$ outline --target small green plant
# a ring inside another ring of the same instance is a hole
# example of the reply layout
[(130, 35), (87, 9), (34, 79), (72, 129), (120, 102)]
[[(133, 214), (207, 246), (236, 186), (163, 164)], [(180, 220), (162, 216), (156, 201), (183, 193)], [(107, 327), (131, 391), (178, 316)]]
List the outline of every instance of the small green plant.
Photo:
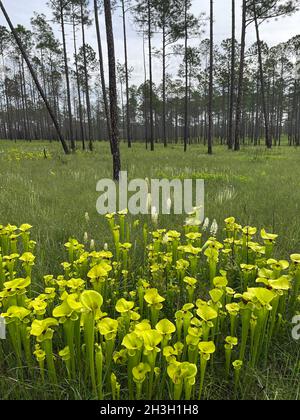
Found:
[[(241, 227), (232, 217), (225, 220), (225, 238), (219, 240), (208, 235), (205, 226), (190, 221), (183, 229), (184, 233), (155, 228), (152, 232), (144, 225), (141, 244), (144, 264), (136, 263), (131, 234), (133, 230), (124, 211), (117, 215), (106, 215), (113, 237), (114, 251), (91, 249), (74, 239), (69, 239), (65, 246), (68, 258), (63, 262), (61, 276), (45, 275), (42, 290), (36, 290), (34, 243), (30, 238), (31, 225), (0, 226), (0, 308), (7, 325), (8, 340), (0, 345), (13, 354), (15, 366), (25, 380), (34, 377), (44, 384), (49, 383), (55, 388), (63, 382), (72, 386), (82, 380), (94, 399), (184, 399), (205, 398), (209, 375), (218, 377), (234, 398), (238, 398), (241, 387), (247, 380), (247, 370), (265, 364), (277, 338), (293, 315), (299, 311), (300, 271), (300, 255), (294, 253), (289, 261), (272, 258), (277, 235), (261, 230), (259, 239), (255, 227)], [(11, 363), (11, 358), (3, 360), (3, 364)]]

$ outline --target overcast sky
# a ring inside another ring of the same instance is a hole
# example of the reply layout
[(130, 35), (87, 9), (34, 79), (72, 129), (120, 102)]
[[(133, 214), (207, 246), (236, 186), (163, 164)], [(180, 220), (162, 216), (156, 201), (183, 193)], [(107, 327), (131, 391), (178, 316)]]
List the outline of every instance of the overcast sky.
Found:
[[(283, 42), (300, 33), (300, 11), (293, 16), (271, 21), (262, 25), (261, 30), (261, 39), (272, 45)], [(52, 17), (51, 12), (47, 6), (47, 0), (2, 0), (14, 24), (22, 24), (26, 26), (30, 26), (30, 19), (35, 11), (39, 13), (45, 13), (50, 20)], [(143, 60), (142, 55), (143, 45), (141, 37), (136, 33), (133, 23), (129, 20), (128, 25), (129, 63), (134, 69), (132, 76), (131, 82), (138, 84), (143, 80)], [(215, 36), (217, 42), (229, 37), (231, 33), (231, 0), (215, 0)], [(116, 52), (117, 58), (120, 62), (124, 62), (123, 47), (122, 43), (123, 39), (121, 16), (120, 10), (117, 10), (113, 15), (116, 46)], [(193, 6), (193, 14), (198, 15), (202, 12), (209, 13), (209, 0), (192, 0)], [(237, 0), (237, 38), (240, 39), (240, 34), (241, 6), (242, 0)], [(96, 49), (96, 38), (93, 25), (88, 31), (87, 41)], [(154, 62), (154, 76), (156, 81), (159, 81), (161, 77), (161, 65), (157, 58)], [(247, 40), (248, 44), (255, 42), (255, 36), (254, 29), (250, 27), (247, 34)], [(175, 75), (178, 63), (172, 62), (167, 70)], [(159, 46), (160, 36), (158, 34), (152, 44)], [(105, 31), (103, 17), (101, 23), (104, 41), (105, 39)], [(53, 25), (57, 38), (61, 35), (57, 26)], [(5, 22), (3, 16), (0, 16), (0, 24), (4, 26)], [(208, 28), (206, 28), (206, 34), (202, 35), (202, 39), (207, 36), (207, 32)]]

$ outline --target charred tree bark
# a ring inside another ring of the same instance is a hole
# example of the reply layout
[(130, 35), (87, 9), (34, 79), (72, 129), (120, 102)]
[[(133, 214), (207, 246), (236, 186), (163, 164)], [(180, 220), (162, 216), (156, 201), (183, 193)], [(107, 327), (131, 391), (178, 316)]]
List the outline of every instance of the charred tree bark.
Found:
[(118, 120), (117, 90), (116, 71), (115, 53), (114, 40), (112, 20), (111, 8), (111, 4), (110, 0), (104, 0), (107, 42), (108, 52), (109, 74), (110, 109), (111, 121), (112, 144), (113, 166), (113, 179), (119, 182), (119, 176), (121, 169), (121, 163), (119, 145)]

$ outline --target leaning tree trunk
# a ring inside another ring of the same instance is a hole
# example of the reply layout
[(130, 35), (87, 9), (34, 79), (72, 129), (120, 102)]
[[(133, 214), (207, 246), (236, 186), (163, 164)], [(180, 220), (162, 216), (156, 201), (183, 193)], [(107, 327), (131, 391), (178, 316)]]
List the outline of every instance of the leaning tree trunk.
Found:
[(65, 153), (68, 154), (69, 150), (61, 131), (55, 115), (47, 98), (44, 92), (36, 74), (19, 37), (17, 32), (14, 27), (5, 9), (1, 0), (0, 1), (0, 7), (10, 28), (14, 38), (28, 67), (37, 89), (43, 100), (56, 130), (59, 139), (61, 143)]
[(121, 165), (119, 145), (118, 120), (117, 90), (116, 71), (115, 53), (114, 40), (112, 20), (111, 8), (111, 4), (110, 0), (104, 0), (105, 17), (106, 25), (106, 32), (108, 53), (109, 75), (110, 108), (111, 122), (112, 145), (113, 163), (113, 179), (119, 182), (119, 176), (121, 169)]
[(263, 70), (262, 53), (260, 37), (259, 30), (257, 12), (256, 8), (255, 1), (253, 1), (253, 8), (254, 18), (256, 33), (258, 53), (259, 67), (261, 83), (262, 106), (264, 116), (265, 126), (265, 139), (267, 148), (272, 148), (272, 139), (270, 135), (269, 118), (269, 114), (266, 97), (266, 92), (264, 74)]
[(246, 30), (246, 8), (247, 4), (246, 0), (243, 0), (242, 21), (241, 45), (240, 56), (239, 76), (238, 87), (238, 92), (236, 106), (236, 120), (235, 133), (234, 150), (236, 151), (240, 150), (240, 138), (241, 118), (241, 114), (243, 95), (244, 68), (245, 62), (245, 52)]

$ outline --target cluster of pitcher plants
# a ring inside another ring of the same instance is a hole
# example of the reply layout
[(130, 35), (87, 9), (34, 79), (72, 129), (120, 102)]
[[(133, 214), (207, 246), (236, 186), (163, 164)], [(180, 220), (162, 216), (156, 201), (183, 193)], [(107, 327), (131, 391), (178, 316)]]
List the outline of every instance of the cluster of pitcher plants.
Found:
[(58, 384), (73, 387), (84, 382), (92, 399), (162, 399), (185, 400), (205, 398), (209, 378), (215, 375), (224, 380), (229, 392), (238, 395), (246, 370), (267, 363), (274, 339), (280, 334), (300, 308), (300, 254), (291, 255), (289, 261), (273, 258), (277, 235), (248, 226), (241, 227), (233, 217), (226, 219), (222, 241), (210, 235), (192, 214), (180, 231), (153, 228), (144, 224), (139, 240), (131, 241), (133, 230), (137, 228), (138, 222), (130, 223), (126, 211), (106, 216), (112, 235), (111, 245), (98, 250), (71, 238), (65, 245), (66, 261), (61, 264), (61, 275), (46, 275), (40, 280), (35, 274), (35, 243), (30, 237), (31, 226), (27, 224), (18, 227), (10, 225), (0, 227), (0, 312), (6, 327), (6, 340), (0, 340), (0, 368), (8, 371), (11, 366), (6, 366), (7, 354), (12, 354), (17, 374), (55, 388)]

